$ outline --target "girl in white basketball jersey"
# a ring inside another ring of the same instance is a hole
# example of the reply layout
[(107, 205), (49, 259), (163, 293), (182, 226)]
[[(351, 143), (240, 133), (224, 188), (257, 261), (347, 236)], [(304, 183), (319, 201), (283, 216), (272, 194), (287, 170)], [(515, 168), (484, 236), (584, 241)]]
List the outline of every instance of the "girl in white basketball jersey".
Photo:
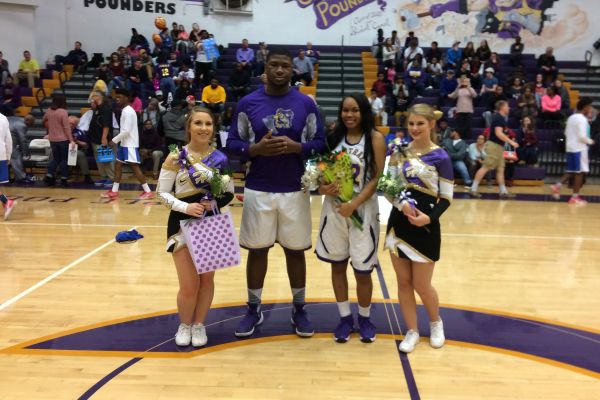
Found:
[[(384, 136), (375, 130), (375, 120), (367, 97), (363, 94), (353, 93), (342, 100), (338, 113), (338, 120), (335, 131), (328, 137), (329, 148), (333, 151), (346, 150), (352, 161), (355, 176), (353, 201), (340, 204), (336, 199), (338, 195), (338, 188), (336, 184), (324, 184), (320, 186), (319, 193), (325, 196), (321, 216), (316, 252), (318, 258), (332, 264), (332, 281), (340, 315), (340, 321), (334, 332), (335, 340), (342, 343), (347, 341), (355, 326), (348, 299), (347, 263), (350, 259), (357, 284), (357, 295), (359, 304), (358, 327), (361, 341), (368, 343), (375, 341), (376, 329), (370, 320), (370, 307), (373, 287), (371, 273), (378, 262), (377, 253), (379, 233), (378, 202), (376, 193), (377, 181), (384, 168), (386, 148)], [(355, 210), (363, 219), (363, 230), (353, 225), (349, 218)]]

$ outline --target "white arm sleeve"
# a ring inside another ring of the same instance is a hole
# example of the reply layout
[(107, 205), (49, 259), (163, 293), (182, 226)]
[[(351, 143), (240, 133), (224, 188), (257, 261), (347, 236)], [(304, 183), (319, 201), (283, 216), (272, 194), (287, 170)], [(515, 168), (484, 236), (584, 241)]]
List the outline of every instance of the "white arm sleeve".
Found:
[(183, 213), (185, 213), (188, 205), (188, 203), (178, 199), (172, 194), (177, 176), (177, 171), (170, 170), (162, 167), (157, 184), (157, 195), (160, 201), (169, 209)]

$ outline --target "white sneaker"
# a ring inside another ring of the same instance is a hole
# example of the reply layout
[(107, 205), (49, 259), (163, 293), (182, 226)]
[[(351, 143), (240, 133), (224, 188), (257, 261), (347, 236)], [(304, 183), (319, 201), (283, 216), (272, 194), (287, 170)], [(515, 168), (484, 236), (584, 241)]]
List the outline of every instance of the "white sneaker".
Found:
[(418, 332), (413, 330), (409, 330), (406, 334), (404, 339), (399, 345), (399, 350), (405, 353), (409, 353), (413, 351), (415, 347), (419, 342), (420, 336)]
[(436, 348), (441, 348), (445, 342), (445, 338), (443, 326), (443, 322), (440, 317), (440, 320), (435, 322), (430, 322), (430, 343), (431, 347)]
[(191, 327), (191, 340), (192, 346), (197, 347), (201, 347), (206, 345), (207, 343), (207, 338), (205, 326), (202, 324), (196, 324)]
[(181, 323), (175, 336), (175, 342), (177, 346), (186, 346), (190, 345), (192, 339), (191, 332), (191, 326), (183, 323)]

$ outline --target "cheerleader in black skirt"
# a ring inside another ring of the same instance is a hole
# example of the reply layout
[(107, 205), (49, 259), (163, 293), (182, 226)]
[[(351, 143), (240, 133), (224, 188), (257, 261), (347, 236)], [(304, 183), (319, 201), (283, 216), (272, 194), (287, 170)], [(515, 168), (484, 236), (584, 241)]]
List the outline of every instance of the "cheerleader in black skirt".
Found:
[[(191, 344), (195, 347), (204, 346), (207, 342), (206, 330), (203, 324), (211, 305), (214, 293), (214, 272), (198, 274), (186, 245), (185, 238), (180, 229), (180, 221), (196, 217), (201, 217), (213, 207), (210, 194), (210, 184), (193, 180), (188, 170), (180, 161), (181, 154), (187, 154), (190, 164), (216, 169), (223, 175), (229, 169), (227, 156), (211, 146), (214, 135), (213, 114), (207, 109), (198, 106), (192, 110), (187, 118), (186, 128), (189, 142), (179, 154), (169, 154), (161, 169), (157, 187), (158, 198), (171, 210), (169, 217), (167, 231), (167, 251), (172, 253), (179, 281), (179, 289), (177, 301), (180, 323), (175, 339), (176, 345), (185, 346)], [(218, 208), (226, 206), (233, 198), (233, 182), (229, 182), (228, 192), (216, 200)]]
[(397, 276), (400, 306), (408, 328), (405, 338), (399, 345), (399, 349), (404, 352), (411, 352), (419, 341), (417, 322), (415, 291), (419, 294), (430, 319), (430, 343), (432, 347), (439, 348), (443, 346), (445, 339), (442, 321), (439, 314), (439, 302), (437, 293), (431, 284), (435, 262), (439, 260), (441, 240), (439, 217), (449, 207), (453, 194), (453, 167), (449, 154), (434, 143), (436, 120), (442, 116), (440, 112), (425, 104), (417, 104), (409, 109), (408, 131), (413, 140), (407, 148), (393, 154), (390, 160), (389, 171), (392, 175), (402, 174), (408, 183), (408, 187), (402, 200), (396, 200), (388, 221), (386, 241), (386, 246), (390, 251), (392, 262)]

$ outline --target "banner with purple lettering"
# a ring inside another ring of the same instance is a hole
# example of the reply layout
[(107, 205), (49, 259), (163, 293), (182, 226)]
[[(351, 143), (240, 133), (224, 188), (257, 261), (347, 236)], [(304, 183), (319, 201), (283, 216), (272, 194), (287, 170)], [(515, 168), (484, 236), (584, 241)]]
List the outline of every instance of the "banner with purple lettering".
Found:
[(316, 26), (320, 29), (328, 29), (337, 22), (361, 8), (370, 4), (376, 2), (382, 12), (387, 7), (387, 2), (383, 0), (285, 0), (285, 3), (287, 3), (295, 1), (299, 7), (304, 8), (312, 6), (316, 16)]

